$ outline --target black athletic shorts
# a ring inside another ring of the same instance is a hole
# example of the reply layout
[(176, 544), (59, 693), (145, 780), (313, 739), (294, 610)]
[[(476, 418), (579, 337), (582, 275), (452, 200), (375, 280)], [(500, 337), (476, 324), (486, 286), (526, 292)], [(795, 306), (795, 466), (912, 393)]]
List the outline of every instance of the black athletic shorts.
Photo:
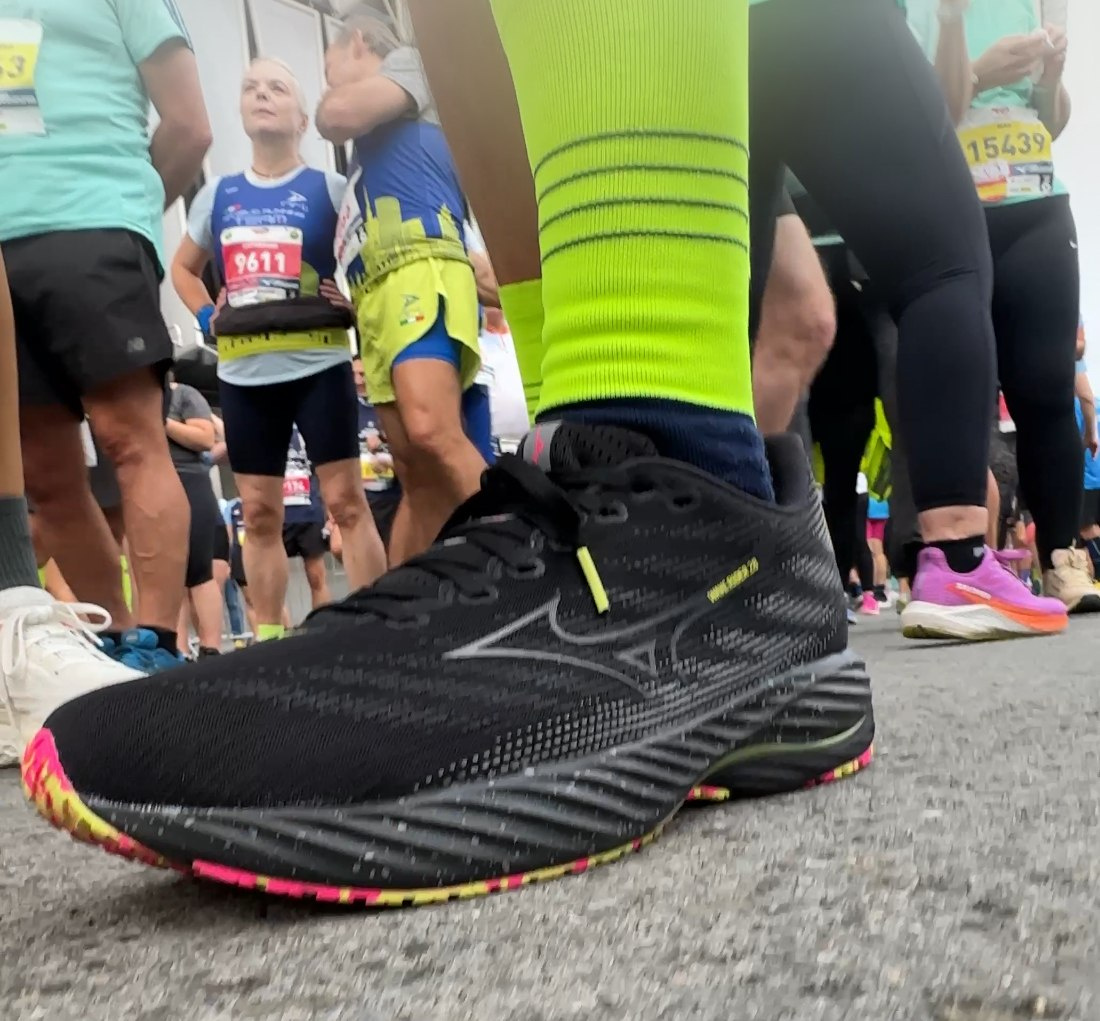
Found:
[(220, 400), (230, 465), (235, 474), (280, 477), (284, 475), (293, 426), (298, 426), (311, 462), (315, 466), (359, 458), (358, 423), (358, 404), (350, 360), (304, 378), (281, 383), (244, 386), (219, 381)]
[(219, 513), (218, 522), (218, 527), (215, 534), (213, 559), (221, 562), (230, 563), (230, 543), (227, 528), (221, 515)]
[(324, 534), (324, 525), (318, 522), (285, 524), (283, 530), (283, 544), (288, 558), (316, 559), (323, 556), (328, 551), (328, 541)]
[(20, 401), (31, 406), (61, 404), (83, 418), (82, 397), (98, 387), (143, 368), (152, 368), (162, 380), (171, 364), (174, 348), (160, 310), (160, 269), (154, 249), (147, 240), (125, 229), (54, 232), (5, 242), (2, 246), (15, 314)]
[(230, 554), (230, 575), (233, 581), (242, 589), (247, 587), (247, 579), (244, 567), (242, 546), (233, 543)]
[(212, 580), (214, 552), (218, 531), (224, 532), (224, 525), (210, 478), (205, 472), (181, 471), (178, 474), (190, 507), (190, 532), (185, 584), (187, 588), (195, 588)]
[(401, 490), (395, 487), (382, 492), (366, 491), (366, 497), (376, 525), (384, 546), (388, 547), (396, 511), (401, 499)]
[(1081, 527), (1082, 531), (1100, 525), (1100, 489), (1086, 489), (1083, 493)]

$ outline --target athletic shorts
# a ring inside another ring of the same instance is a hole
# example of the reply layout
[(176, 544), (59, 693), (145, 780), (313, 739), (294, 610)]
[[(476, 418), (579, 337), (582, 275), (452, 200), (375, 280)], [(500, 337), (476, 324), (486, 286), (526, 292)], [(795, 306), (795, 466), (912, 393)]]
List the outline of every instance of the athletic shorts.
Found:
[(1082, 532), (1100, 524), (1100, 489), (1086, 489), (1083, 493), (1081, 527)]
[(213, 577), (212, 567), (217, 536), (220, 530), (224, 535), (224, 524), (210, 478), (205, 472), (179, 471), (179, 475), (190, 509), (190, 533), (185, 585), (189, 590), (211, 581)]
[(283, 530), (283, 543), (286, 554), (290, 559), (299, 558), (306, 560), (321, 558), (328, 550), (328, 541), (324, 534), (324, 524), (319, 522), (285, 524)]
[(462, 395), (462, 414), (464, 430), (468, 438), (482, 456), (488, 466), (494, 464), (496, 459), (493, 441), (490, 391), (486, 385), (474, 384)]
[(887, 519), (867, 519), (866, 537), (867, 541), (876, 540), (881, 543), (885, 543), (885, 538)]
[[(373, 405), (395, 403), (392, 374), (394, 365), (411, 357), (440, 358), (458, 367), (463, 392), (473, 384), (481, 365), (479, 338), (480, 314), (473, 271), (468, 263), (436, 258), (426, 258), (395, 269), (356, 296), (361, 355), (367, 390)], [(402, 355), (417, 342), (424, 342), (416, 355)]]
[(14, 306), (20, 401), (27, 406), (63, 405), (77, 417), (83, 417), (82, 397), (99, 387), (144, 368), (151, 368), (162, 381), (173, 360), (174, 348), (160, 310), (160, 268), (154, 249), (147, 240), (125, 229), (52, 232), (3, 243), (2, 249)]
[(213, 557), (214, 561), (220, 561), (225, 563), (229, 563), (231, 558), (229, 537), (224, 521), (219, 514), (219, 526), (216, 531), (214, 545), (214, 553)]
[(235, 544), (231, 546), (230, 559), (230, 577), (239, 587), (243, 589), (247, 587), (247, 579), (244, 567), (242, 546)]
[(293, 426), (298, 426), (311, 462), (314, 466), (359, 459), (358, 404), (350, 360), (304, 378), (280, 383), (245, 386), (219, 381), (219, 392), (230, 466), (235, 474), (280, 477), (284, 475)]
[(401, 498), (401, 491), (397, 487), (389, 490), (379, 492), (369, 491), (365, 494), (373, 517), (384, 546), (388, 548), (395, 515)]

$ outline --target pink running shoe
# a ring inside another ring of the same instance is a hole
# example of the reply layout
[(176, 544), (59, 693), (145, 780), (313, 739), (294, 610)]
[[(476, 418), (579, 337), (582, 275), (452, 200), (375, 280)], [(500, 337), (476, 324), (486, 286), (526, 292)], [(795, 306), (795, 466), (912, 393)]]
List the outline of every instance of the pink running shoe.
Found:
[(880, 612), (880, 608), (873, 591), (864, 591), (862, 598), (859, 613), (866, 615), (878, 615)]
[(950, 569), (941, 550), (929, 546), (920, 552), (916, 577), (912, 589), (912, 600), (901, 615), (903, 634), (910, 638), (955, 639), (978, 641), (1059, 633), (1069, 625), (1066, 607), (1060, 600), (1035, 596), (1025, 584), (987, 547), (981, 565), (970, 573), (958, 573)]

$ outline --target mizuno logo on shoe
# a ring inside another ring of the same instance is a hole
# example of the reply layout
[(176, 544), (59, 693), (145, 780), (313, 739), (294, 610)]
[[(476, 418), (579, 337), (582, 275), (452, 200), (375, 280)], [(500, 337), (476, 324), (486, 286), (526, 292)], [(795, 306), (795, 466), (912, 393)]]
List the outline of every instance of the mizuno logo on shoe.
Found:
[[(551, 662), (597, 673), (616, 680), (643, 695), (646, 681), (659, 678), (663, 670), (674, 670), (677, 664), (676, 645), (686, 628), (758, 573), (760, 566), (758, 558), (752, 557), (705, 592), (679, 603), (676, 607), (620, 628), (601, 629), (590, 634), (579, 634), (568, 630), (560, 620), (561, 592), (538, 608), (491, 633), (444, 654), (443, 659), (507, 658)], [(622, 666), (633, 668), (634, 677), (622, 671)]]

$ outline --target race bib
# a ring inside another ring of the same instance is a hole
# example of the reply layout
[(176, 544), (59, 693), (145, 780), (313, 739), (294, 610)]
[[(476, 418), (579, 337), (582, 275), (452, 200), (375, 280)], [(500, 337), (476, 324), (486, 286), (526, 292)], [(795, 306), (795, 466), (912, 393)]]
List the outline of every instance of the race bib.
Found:
[(228, 304), (235, 308), (253, 306), (273, 301), (298, 297), (301, 284), (303, 234), (298, 228), (282, 226), (265, 227), (235, 227), (224, 230), (221, 237)]
[(310, 505), (311, 497), (310, 476), (308, 472), (294, 470), (288, 472), (283, 478), (283, 505), (290, 507), (305, 507)]
[(0, 136), (31, 135), (41, 136), (46, 134), (35, 86), (35, 74), (43, 37), (42, 25), (32, 20), (14, 19), (0, 19)]
[(1051, 134), (1033, 110), (1006, 107), (970, 110), (959, 130), (959, 137), (980, 198), (983, 203), (996, 203), (1012, 198), (1042, 197), (1053, 193), (1054, 171)]
[(362, 169), (358, 168), (349, 180), (337, 221), (334, 252), (337, 262), (346, 276), (351, 265), (360, 257), (366, 238), (365, 224), (357, 195), (362, 176)]

